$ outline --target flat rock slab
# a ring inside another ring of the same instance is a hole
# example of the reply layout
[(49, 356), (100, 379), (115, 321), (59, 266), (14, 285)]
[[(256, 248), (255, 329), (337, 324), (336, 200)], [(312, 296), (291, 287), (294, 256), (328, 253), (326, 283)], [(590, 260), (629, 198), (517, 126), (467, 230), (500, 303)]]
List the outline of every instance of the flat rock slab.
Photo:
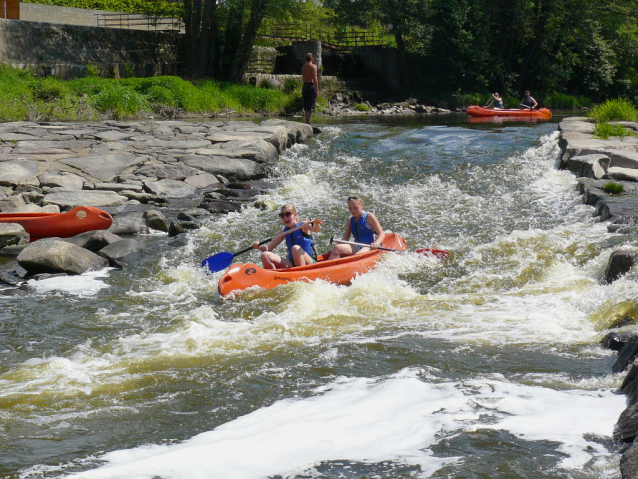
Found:
[(38, 164), (31, 161), (22, 161), (18, 160), (16, 161), (8, 161), (0, 162), (0, 186), (17, 186), (22, 181), (34, 176), (38, 170)]
[(133, 166), (140, 165), (151, 159), (151, 157), (143, 155), (138, 156), (134, 155), (120, 154), (107, 154), (101, 155), (87, 156), (60, 160), (60, 162), (78, 169), (94, 178), (103, 182), (111, 182), (121, 173), (126, 169)]
[(47, 240), (40, 240), (32, 243), (19, 254), (17, 258), (18, 264), (30, 273), (34, 274), (43, 273), (56, 273), (81, 274), (88, 271), (101, 269), (109, 265), (108, 260), (76, 245), (56, 239), (49, 239)]
[(148, 192), (152, 194), (166, 198), (183, 198), (191, 196), (199, 195), (199, 194), (196, 188), (183, 182), (172, 180), (165, 179), (155, 182), (144, 182), (144, 189)]
[(628, 168), (614, 167), (610, 167), (607, 171), (606, 177), (616, 180), (623, 181), (631, 181), (638, 182), (638, 169)]
[(222, 184), (217, 178), (217, 177), (209, 173), (203, 173), (198, 175), (187, 177), (184, 182), (198, 189), (213, 188), (217, 188), (222, 186)]
[(39, 175), (38, 178), (41, 187), (61, 187), (70, 190), (82, 190), (85, 181), (79, 176), (74, 174), (66, 174), (44, 173), (46, 174)]
[(63, 191), (46, 194), (43, 200), (43, 205), (58, 205), (61, 210), (67, 210), (79, 205), (99, 207), (116, 206), (122, 205), (128, 201), (128, 198), (111, 191), (81, 190), (83, 191)]
[(268, 168), (264, 165), (250, 160), (237, 158), (231, 158), (223, 156), (210, 156), (191, 154), (178, 157), (184, 164), (214, 175), (221, 175), (232, 180), (244, 180), (262, 178), (266, 177), (268, 173)]
[(112, 131), (96, 132), (90, 133), (95, 137), (107, 141), (114, 141), (126, 139), (139, 135), (137, 132), (125, 132), (118, 130), (110, 130)]
[(135, 170), (134, 174), (149, 177), (154, 177), (158, 179), (183, 180), (188, 177), (198, 174), (200, 170), (182, 165), (169, 165), (161, 163), (159, 164), (151, 164), (143, 166)]
[(251, 141), (241, 140), (235, 140), (217, 144), (210, 148), (198, 150), (196, 154), (218, 156), (224, 156), (232, 158), (243, 158), (262, 163), (274, 162), (278, 157), (277, 149), (270, 142), (255, 139)]
[(579, 177), (586, 177), (600, 179), (605, 175), (611, 163), (611, 159), (608, 156), (600, 154), (592, 154), (588, 155), (582, 155), (569, 158), (566, 163), (566, 168), (573, 172)]

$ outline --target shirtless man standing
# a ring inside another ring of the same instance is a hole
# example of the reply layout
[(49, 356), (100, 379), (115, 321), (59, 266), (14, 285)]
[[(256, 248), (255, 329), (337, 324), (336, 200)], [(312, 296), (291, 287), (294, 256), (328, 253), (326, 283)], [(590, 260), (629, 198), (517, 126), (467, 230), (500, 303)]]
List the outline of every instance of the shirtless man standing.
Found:
[(313, 64), (314, 58), (311, 53), (306, 53), (306, 62), (302, 67), (302, 77), (303, 83), (302, 94), (304, 106), (305, 120), (307, 124), (311, 124), (311, 114), (315, 109), (316, 103), (316, 99), (318, 92), (318, 87), (317, 66)]

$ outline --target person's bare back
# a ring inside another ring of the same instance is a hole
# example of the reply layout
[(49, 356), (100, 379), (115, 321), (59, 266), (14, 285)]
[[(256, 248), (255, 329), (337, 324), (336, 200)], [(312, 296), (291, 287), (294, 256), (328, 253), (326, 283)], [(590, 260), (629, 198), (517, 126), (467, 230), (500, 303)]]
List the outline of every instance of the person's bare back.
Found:
[(303, 81), (302, 94), (304, 105), (305, 120), (307, 124), (311, 124), (311, 117), (312, 113), (315, 109), (316, 103), (316, 98), (319, 90), (318, 85), (317, 66), (313, 64), (314, 56), (310, 53), (306, 53), (306, 62), (302, 67), (302, 79)]
[(302, 79), (304, 83), (313, 83), (318, 91), (318, 89), (317, 66), (310, 61), (305, 63), (302, 67)]

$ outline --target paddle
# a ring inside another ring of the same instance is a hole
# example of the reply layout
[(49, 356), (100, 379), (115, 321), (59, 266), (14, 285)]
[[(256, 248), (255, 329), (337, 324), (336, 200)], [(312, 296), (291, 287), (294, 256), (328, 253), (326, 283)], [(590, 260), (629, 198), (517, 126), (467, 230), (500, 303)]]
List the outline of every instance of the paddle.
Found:
[[(216, 254), (202, 261), (202, 267), (208, 268), (209, 273), (212, 273), (220, 271), (228, 267), (232, 262), (235, 257), (255, 249), (251, 246), (235, 253), (221, 252)], [(287, 235), (302, 228), (308, 224), (308, 222), (304, 222), (304, 223), (274, 237), (266, 239), (260, 242), (259, 246), (266, 244), (276, 239)]]
[[(441, 259), (446, 259), (450, 256), (449, 252), (442, 250), (428, 248), (424, 248), (416, 251), (416, 253), (421, 254), (430, 254), (435, 256)], [(371, 245), (362, 243), (354, 242), (343, 240), (335, 239), (331, 236), (330, 243), (331, 245), (333, 242), (341, 244), (348, 244), (356, 246), (369, 247)], [(387, 251), (396, 252), (400, 252), (404, 253), (407, 251), (382, 247), (378, 245), (377, 249)]]

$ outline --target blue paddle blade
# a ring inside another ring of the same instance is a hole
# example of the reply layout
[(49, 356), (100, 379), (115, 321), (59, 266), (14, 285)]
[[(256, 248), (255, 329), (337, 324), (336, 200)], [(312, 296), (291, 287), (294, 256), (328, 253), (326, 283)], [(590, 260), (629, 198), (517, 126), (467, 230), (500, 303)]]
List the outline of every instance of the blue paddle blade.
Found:
[(211, 274), (222, 270), (230, 266), (233, 260), (234, 256), (231, 252), (220, 252), (202, 261), (202, 267), (207, 268)]

